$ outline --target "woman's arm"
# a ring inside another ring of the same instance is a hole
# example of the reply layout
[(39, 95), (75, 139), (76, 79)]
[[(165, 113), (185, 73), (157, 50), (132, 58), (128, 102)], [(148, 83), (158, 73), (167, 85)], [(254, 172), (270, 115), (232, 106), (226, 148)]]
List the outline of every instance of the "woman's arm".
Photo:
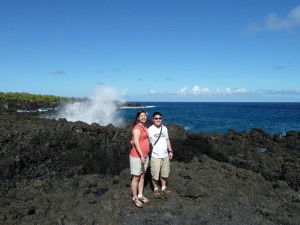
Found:
[(142, 164), (143, 163), (145, 163), (145, 156), (143, 154), (140, 144), (139, 140), (140, 140), (141, 133), (139, 129), (134, 129), (133, 132), (133, 139), (135, 147), (140, 156)]

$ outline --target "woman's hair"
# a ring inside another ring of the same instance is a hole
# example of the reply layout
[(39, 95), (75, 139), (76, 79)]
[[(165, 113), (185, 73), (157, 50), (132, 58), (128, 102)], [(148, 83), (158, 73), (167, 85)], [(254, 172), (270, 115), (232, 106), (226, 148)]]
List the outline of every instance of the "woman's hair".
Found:
[(147, 113), (143, 110), (139, 110), (136, 115), (135, 120), (133, 126), (133, 127), (140, 121), (138, 119), (141, 114), (144, 113), (147, 115)]

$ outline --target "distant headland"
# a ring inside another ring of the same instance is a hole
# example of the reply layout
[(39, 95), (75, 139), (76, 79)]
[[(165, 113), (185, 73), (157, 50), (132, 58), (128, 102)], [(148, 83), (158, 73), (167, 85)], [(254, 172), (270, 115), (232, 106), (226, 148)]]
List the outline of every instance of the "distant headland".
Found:
[[(20, 112), (46, 112), (56, 110), (61, 105), (65, 103), (80, 102), (89, 101), (89, 98), (62, 97), (61, 96), (47, 95), (32, 94), (24, 92), (0, 92), (0, 110), (6, 110)], [(147, 107), (137, 102), (124, 102), (119, 100), (115, 100), (115, 105), (116, 103), (117, 108), (145, 108)]]

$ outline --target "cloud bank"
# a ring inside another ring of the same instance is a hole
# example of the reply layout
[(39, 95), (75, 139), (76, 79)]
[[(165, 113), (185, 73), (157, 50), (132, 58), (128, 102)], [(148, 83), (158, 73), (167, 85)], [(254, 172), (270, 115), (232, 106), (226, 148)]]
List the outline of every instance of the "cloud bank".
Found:
[(211, 89), (206, 87), (202, 88), (197, 85), (190, 87), (182, 87), (176, 91), (170, 92), (161, 92), (151, 89), (145, 98), (149, 99), (153, 99), (163, 101), (171, 101), (175, 100), (182, 101), (227, 101), (287, 101), (299, 101), (300, 95), (300, 86), (294, 89), (286, 90), (250, 90), (242, 87), (236, 88), (229, 88), (231, 87), (223, 88), (217, 88)]
[(249, 92), (247, 89), (243, 88), (218, 88), (213, 90), (208, 88), (201, 88), (200, 86), (196, 85), (191, 88), (184, 87), (180, 89), (176, 92), (179, 95), (191, 96), (212, 95), (220, 95), (239, 94), (244, 94)]

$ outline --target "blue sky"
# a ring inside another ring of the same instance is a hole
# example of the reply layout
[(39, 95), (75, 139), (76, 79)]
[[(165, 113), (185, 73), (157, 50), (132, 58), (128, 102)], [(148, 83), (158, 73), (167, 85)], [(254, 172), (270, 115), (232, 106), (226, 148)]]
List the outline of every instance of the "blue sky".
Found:
[(100, 87), (107, 86), (121, 93), (123, 99), (130, 101), (281, 101), (300, 101), (300, 1), (266, 0), (202, 0), (96, 0), (34, 0), (0, 0), (0, 92), (27, 92), (35, 94), (47, 94), (63, 96), (84, 97)]

